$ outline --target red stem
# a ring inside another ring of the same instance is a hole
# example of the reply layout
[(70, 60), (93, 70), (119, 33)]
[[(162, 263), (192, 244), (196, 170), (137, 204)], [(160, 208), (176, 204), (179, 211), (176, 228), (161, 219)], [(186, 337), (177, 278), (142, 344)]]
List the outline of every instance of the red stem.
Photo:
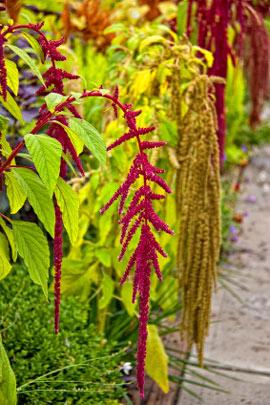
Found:
[[(0, 168), (0, 175), (7, 169), (10, 167), (12, 161), (17, 155), (20, 152), (24, 145), (24, 141), (21, 141), (13, 150), (7, 159)], [(43, 126), (47, 124), (53, 115), (52, 113), (48, 112), (43, 118), (42, 120), (37, 122), (36, 126), (34, 128), (31, 132), (32, 134), (36, 134)]]

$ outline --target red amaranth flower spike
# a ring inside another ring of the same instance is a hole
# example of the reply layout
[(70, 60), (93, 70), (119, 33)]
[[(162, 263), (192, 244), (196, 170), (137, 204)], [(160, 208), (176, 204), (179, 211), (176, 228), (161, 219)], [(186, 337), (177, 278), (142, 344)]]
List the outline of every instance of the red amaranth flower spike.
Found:
[[(163, 189), (166, 193), (170, 193), (171, 191), (164, 179), (159, 175), (165, 171), (154, 166), (149, 162), (148, 157), (144, 150), (165, 146), (166, 143), (161, 141), (141, 141), (140, 137), (153, 131), (155, 127), (143, 128), (138, 128), (136, 118), (142, 111), (133, 111), (131, 104), (122, 104), (113, 96), (112, 100), (114, 104), (120, 106), (123, 110), (129, 131), (108, 147), (108, 151), (133, 138), (136, 138), (139, 151), (135, 157), (126, 179), (114, 194), (108, 202), (100, 211), (102, 215), (116, 200), (120, 199), (118, 210), (120, 217), (119, 223), (122, 229), (120, 241), (122, 245), (119, 260), (123, 259), (132, 240), (136, 232), (140, 230), (140, 237), (138, 245), (130, 258), (125, 271), (120, 282), (122, 284), (126, 281), (133, 267), (135, 271), (133, 282), (133, 303), (139, 294), (139, 331), (137, 355), (137, 382), (142, 399), (144, 395), (145, 362), (147, 335), (147, 324), (149, 316), (150, 282), (151, 271), (154, 270), (159, 280), (163, 280), (158, 260), (158, 253), (166, 258), (166, 254), (155, 238), (151, 228), (171, 234), (173, 233), (167, 224), (161, 220), (155, 211), (153, 205), (153, 200), (162, 200), (165, 196), (161, 194), (157, 194), (152, 191), (149, 184), (154, 183)], [(139, 187), (130, 200), (129, 205), (126, 204), (139, 177), (143, 178), (143, 185)]]
[[(230, 47), (228, 39), (229, 22), (236, 22), (240, 24), (238, 47), (237, 52), (239, 56), (242, 51), (242, 46), (243, 26), (244, 22), (243, 15), (243, 0), (213, 0), (209, 2), (206, 0), (188, 0), (189, 4), (188, 9), (187, 33), (189, 36), (192, 30), (191, 21), (193, 7), (196, 3), (196, 16), (198, 24), (198, 45), (210, 51), (214, 54), (214, 62), (212, 67), (208, 71), (209, 75), (218, 76), (226, 80), (227, 76), (228, 56), (230, 56), (234, 64), (236, 60), (235, 53)], [(215, 85), (216, 106), (218, 125), (217, 133), (219, 145), (221, 166), (223, 165), (225, 158), (226, 117), (225, 104), (225, 84), (217, 83)], [(232, 11), (236, 8), (236, 12)]]
[[(39, 41), (44, 53), (44, 58), (50, 58), (52, 65), (43, 75), (45, 84), (40, 87), (36, 94), (44, 96), (52, 92), (54, 92), (65, 96), (63, 79), (72, 80), (78, 79), (79, 77), (55, 66), (55, 62), (59, 61), (63, 61), (67, 58), (56, 49), (64, 42), (64, 38), (54, 41), (55, 40), (48, 41), (44, 35), (40, 32)], [(54, 239), (54, 258), (55, 286), (54, 290), (55, 296), (55, 333), (59, 333), (60, 312), (61, 290), (61, 273), (63, 242), (62, 238), (63, 224), (61, 211), (55, 201), (55, 211), (56, 221)], [(52, 121), (46, 133), (60, 142), (64, 153), (69, 152), (77, 166), (80, 172), (84, 177), (84, 171), (79, 157), (72, 143), (63, 127)], [(39, 121), (42, 122), (50, 114), (45, 103), (40, 107), (40, 114)], [(67, 101), (65, 107), (77, 118), (82, 118), (71, 102)], [(65, 178), (67, 174), (67, 164), (62, 157), (60, 169), (60, 177)], [(61, 124), (68, 126), (68, 119), (63, 115), (57, 115), (54, 121), (57, 121)], [(35, 31), (39, 31), (42, 26), (31, 26)]]
[(62, 215), (59, 207), (56, 201), (54, 202), (55, 216), (55, 222), (54, 245), (53, 249), (54, 251), (54, 284), (55, 314), (55, 326), (54, 324), (55, 333), (58, 334), (59, 332), (60, 308), (61, 294), (61, 270), (62, 266), (63, 246), (63, 236), (62, 238), (63, 228)]
[(43, 75), (44, 80), (45, 78), (45, 85), (41, 86), (37, 91), (36, 94), (39, 95), (45, 95), (51, 92), (59, 93), (59, 94), (63, 95), (64, 91), (64, 88), (63, 79), (75, 80), (79, 78), (79, 76), (71, 74), (61, 69), (51, 66)]
[(40, 35), (39, 40), (39, 42), (41, 46), (44, 53), (45, 58), (48, 57), (53, 61), (62, 61), (67, 60), (65, 56), (61, 54), (57, 48), (65, 42), (65, 38), (61, 38), (60, 40), (54, 40), (46, 41), (42, 35)]

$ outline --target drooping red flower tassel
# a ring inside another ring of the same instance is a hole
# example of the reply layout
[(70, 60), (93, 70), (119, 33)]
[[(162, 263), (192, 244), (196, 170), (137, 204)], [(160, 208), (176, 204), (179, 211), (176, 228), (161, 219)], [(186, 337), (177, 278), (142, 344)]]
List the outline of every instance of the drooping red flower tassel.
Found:
[[(63, 61), (67, 58), (57, 49), (64, 41), (64, 39), (48, 41), (40, 32), (39, 41), (44, 53), (44, 56), (51, 59), (52, 65), (43, 75), (45, 84), (38, 89), (37, 94), (43, 96), (53, 92), (64, 95), (64, 86), (63, 79), (73, 80), (80, 78), (55, 66), (56, 61)], [(61, 211), (55, 200), (55, 222), (54, 249), (54, 286), (55, 308), (55, 333), (59, 333), (60, 313), (61, 291), (61, 272), (63, 251), (63, 224)], [(68, 127), (68, 119), (63, 115), (57, 115), (53, 123), (50, 123), (47, 132), (48, 135), (58, 140), (62, 146), (63, 152), (69, 152), (82, 176), (84, 176), (84, 170), (79, 157), (70, 139), (61, 124)], [(65, 107), (77, 118), (82, 118), (71, 102), (67, 101)], [(65, 178), (67, 174), (67, 164), (62, 157), (60, 169), (60, 177)], [(42, 122), (49, 112), (45, 103), (40, 107), (40, 116), (39, 120)], [(37, 31), (41, 28), (32, 27)]]
[(55, 315), (54, 320), (54, 329), (56, 334), (60, 333), (59, 332), (60, 311), (61, 293), (61, 274), (63, 251), (63, 236), (62, 238), (63, 228), (62, 215), (59, 207), (56, 201), (54, 201), (55, 217), (55, 221), (54, 244), (53, 248), (54, 254), (54, 301), (55, 305), (54, 306)]
[[(169, 234), (173, 234), (173, 232), (165, 222), (160, 219), (154, 209), (153, 204), (154, 200), (161, 200), (166, 197), (162, 194), (157, 194), (152, 191), (150, 184), (152, 183), (157, 185), (166, 193), (172, 192), (161, 175), (163, 170), (151, 164), (145, 151), (154, 148), (161, 147), (166, 143), (162, 142), (142, 141), (141, 137), (154, 130), (154, 127), (144, 128), (137, 128), (136, 118), (142, 111), (133, 111), (130, 104), (121, 105), (129, 129), (130, 130), (108, 147), (108, 151), (133, 138), (137, 139), (138, 146), (139, 150), (129, 171), (126, 179), (114, 194), (108, 202), (101, 210), (102, 215), (114, 202), (119, 199), (119, 206), (118, 211), (120, 216), (121, 236), (120, 240), (122, 247), (118, 260), (122, 260), (126, 253), (132, 239), (138, 230), (140, 233), (139, 243), (131, 256), (121, 280), (121, 285), (126, 281), (132, 269), (136, 269), (133, 280), (133, 303), (139, 295), (139, 326), (137, 356), (137, 382), (141, 397), (144, 397), (145, 366), (147, 333), (147, 326), (149, 315), (150, 285), (150, 276), (153, 269), (161, 282), (162, 276), (157, 255), (167, 256), (163, 249), (155, 238), (153, 230), (159, 232), (163, 231)], [(131, 199), (128, 205), (126, 204), (139, 177), (143, 177), (143, 185), (138, 188)], [(116, 100), (115, 105), (119, 105)]]
[(245, 58), (247, 70), (250, 95), (252, 103), (252, 107), (250, 115), (250, 124), (253, 129), (261, 122), (261, 114), (264, 102), (269, 95), (270, 67), (270, 39), (268, 30), (264, 22), (263, 15), (258, 11), (253, 10), (250, 6), (247, 10), (249, 12), (246, 25), (246, 33), (248, 45), (248, 49)]

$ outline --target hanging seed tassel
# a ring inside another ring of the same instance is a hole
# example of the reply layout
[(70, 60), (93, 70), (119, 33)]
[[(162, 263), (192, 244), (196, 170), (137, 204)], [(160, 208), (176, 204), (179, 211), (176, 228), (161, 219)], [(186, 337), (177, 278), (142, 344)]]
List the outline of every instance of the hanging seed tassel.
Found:
[(197, 347), (199, 363), (203, 363), (204, 342), (208, 332), (211, 307), (211, 296), (216, 277), (216, 267), (220, 252), (220, 196), (219, 151), (216, 133), (217, 127), (215, 108), (214, 89), (211, 79), (207, 75), (197, 77), (188, 89), (187, 98), (188, 110), (183, 119), (181, 139), (178, 146), (177, 156), (180, 167), (178, 171), (176, 188), (177, 200), (177, 214), (180, 218), (179, 235), (177, 256), (183, 303), (182, 326), (181, 324), (182, 338), (187, 342), (189, 351), (194, 343)]

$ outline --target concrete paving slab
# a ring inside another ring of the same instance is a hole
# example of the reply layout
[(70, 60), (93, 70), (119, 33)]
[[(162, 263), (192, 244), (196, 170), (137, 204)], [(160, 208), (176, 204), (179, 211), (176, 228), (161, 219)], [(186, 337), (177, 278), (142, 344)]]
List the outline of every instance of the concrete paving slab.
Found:
[(206, 357), (215, 360), (225, 368), (237, 368), (238, 372), (229, 372), (229, 375), (235, 375), (242, 381), (236, 381), (212, 375), (210, 377), (222, 386), (229, 394), (212, 391), (208, 389), (187, 385), (186, 387), (193, 390), (202, 399), (198, 400), (182, 391), (178, 405), (195, 405), (205, 403), (209, 405), (270, 405), (270, 147), (258, 150), (245, 174), (243, 188), (236, 210), (247, 215), (241, 229), (239, 240), (234, 246), (227, 265), (228, 270), (234, 271), (234, 278), (240, 287), (232, 287), (239, 297), (238, 301), (226, 290), (220, 289), (214, 298), (212, 326), (206, 347)]

